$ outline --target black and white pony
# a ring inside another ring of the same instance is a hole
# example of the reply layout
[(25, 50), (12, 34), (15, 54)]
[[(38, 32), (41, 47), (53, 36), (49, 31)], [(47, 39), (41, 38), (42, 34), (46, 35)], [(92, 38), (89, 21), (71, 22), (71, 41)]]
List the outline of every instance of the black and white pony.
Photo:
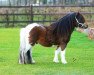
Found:
[(33, 23), (28, 25), (24, 28), (21, 29), (20, 34), (20, 50), (19, 63), (22, 64), (26, 64), (35, 63), (35, 62), (32, 57), (32, 46), (33, 46), (38, 43), (42, 45), (43, 46), (47, 47), (51, 47), (52, 45), (56, 45), (57, 47), (56, 51), (55, 49), (55, 53), (54, 60), (53, 61), (57, 63), (59, 62), (58, 57), (59, 52), (61, 56), (61, 62), (64, 64), (68, 63), (67, 62), (65, 58), (65, 53), (67, 45), (70, 40), (71, 35), (74, 30), (75, 27), (79, 27), (84, 28), (84, 29), (88, 27), (88, 26), (84, 24), (85, 22), (85, 20), (83, 16), (82, 15), (82, 14), (74, 12), (75, 13), (72, 13), (68, 14), (55, 22), (48, 26), (44, 26), (36, 23)]

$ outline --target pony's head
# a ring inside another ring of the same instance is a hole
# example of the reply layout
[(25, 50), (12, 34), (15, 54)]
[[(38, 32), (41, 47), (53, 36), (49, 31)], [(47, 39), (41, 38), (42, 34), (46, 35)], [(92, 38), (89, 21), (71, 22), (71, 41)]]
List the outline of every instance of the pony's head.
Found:
[(54, 35), (62, 36), (67, 35), (71, 35), (71, 34), (73, 31), (75, 27), (78, 27), (86, 29), (86, 28), (89, 26), (85, 25), (85, 20), (83, 16), (78, 12), (76, 13), (77, 12), (73, 12), (71, 13), (70, 13), (61, 18), (54, 23), (51, 24), (52, 30)]
[(78, 11), (78, 14), (77, 12), (75, 17), (76, 23), (76, 27), (84, 28), (84, 29), (88, 28), (88, 25), (85, 24), (85, 19), (82, 14), (81, 15)]

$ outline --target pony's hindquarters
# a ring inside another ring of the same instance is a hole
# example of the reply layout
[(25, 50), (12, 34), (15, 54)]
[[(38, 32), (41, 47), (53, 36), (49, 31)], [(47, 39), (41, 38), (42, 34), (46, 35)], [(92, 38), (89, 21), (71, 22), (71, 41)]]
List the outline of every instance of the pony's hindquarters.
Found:
[(21, 64), (28, 64), (35, 63), (35, 62), (32, 58), (32, 53), (31, 50), (32, 52), (31, 46), (29, 42), (29, 37), (30, 35), (29, 34), (32, 29), (37, 26), (41, 26), (40, 25), (36, 23), (33, 23), (26, 26), (26, 27), (21, 29), (20, 32), (20, 49), (19, 62)]
[(31, 47), (28, 41), (28, 37), (26, 36), (26, 32), (25, 28), (22, 28), (20, 32), (20, 50), (19, 63), (22, 64), (27, 64), (28, 62), (28, 64), (32, 63), (31, 50), (30, 52)]

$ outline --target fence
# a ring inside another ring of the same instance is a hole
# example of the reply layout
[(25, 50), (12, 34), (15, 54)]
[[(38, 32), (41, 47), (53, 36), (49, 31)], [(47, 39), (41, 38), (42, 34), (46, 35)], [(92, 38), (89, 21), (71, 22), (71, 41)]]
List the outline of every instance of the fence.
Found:
[[(33, 19), (32, 5), (31, 7), (29, 6), (2, 6), (0, 7), (2, 10), (0, 14), (0, 17), (3, 19), (0, 19), (0, 23), (4, 25), (6, 27), (14, 27), (16, 23), (28, 23), (32, 23)], [(22, 16), (25, 16), (26, 19), (26, 16), (29, 16), (29, 19), (25, 20), (24, 19)], [(30, 9), (28, 11), (30, 12), (27, 12), (27, 9)], [(26, 10), (26, 11), (22, 11), (25, 10)], [(20, 12), (19, 13), (19, 11), (20, 11)], [(21, 12), (22, 12), (22, 13), (21, 14)], [(19, 20), (19, 18), (20, 18), (20, 19)], [(24, 24), (22, 24), (22, 25), (23, 25)]]
[(26, 26), (27, 24), (35, 22), (45, 24), (43, 25), (48, 25), (53, 22), (57, 20), (59, 18), (70, 12), (78, 11), (82, 13), (85, 17), (88, 24), (92, 27), (93, 27), (94, 22), (93, 24), (94, 18), (93, 19), (94, 15), (94, 8), (93, 4), (92, 6), (87, 5), (89, 6), (85, 5), (87, 6), (50, 6), (52, 5), (48, 6), (47, 5), (45, 6), (0, 6), (0, 18), (1, 16), (0, 21), (0, 27), (11, 27), (22, 26)]

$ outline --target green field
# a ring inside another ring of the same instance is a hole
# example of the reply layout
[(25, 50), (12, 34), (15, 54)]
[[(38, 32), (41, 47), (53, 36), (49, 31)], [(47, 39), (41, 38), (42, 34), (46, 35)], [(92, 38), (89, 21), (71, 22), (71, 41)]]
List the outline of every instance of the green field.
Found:
[(71, 40), (68, 45), (66, 54), (66, 58), (68, 62), (69, 63), (65, 65), (61, 63), (61, 62), (57, 64), (52, 61), (53, 60), (55, 47), (46, 48), (42, 46), (38, 45), (36, 45), (33, 49), (33, 58), (35, 59), (36, 63), (34, 64), (30, 64), (22, 65), (18, 64), (19, 43), (19, 33), (20, 29), (16, 28), (10, 29), (12, 28), (7, 28), (9, 29), (0, 29), (0, 75), (94, 75), (94, 41), (89, 40), (86, 36), (86, 35), (76, 32), (73, 33), (72, 36)]

